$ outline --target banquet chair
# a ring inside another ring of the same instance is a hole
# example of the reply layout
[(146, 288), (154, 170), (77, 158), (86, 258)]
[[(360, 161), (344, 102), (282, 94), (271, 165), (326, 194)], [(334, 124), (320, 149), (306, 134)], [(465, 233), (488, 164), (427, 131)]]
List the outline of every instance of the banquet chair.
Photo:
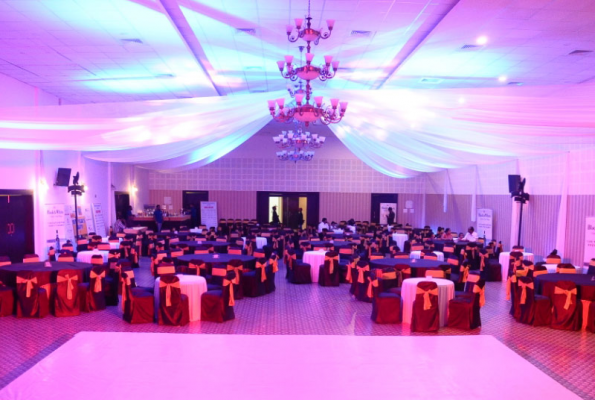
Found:
[(352, 272), (352, 281), (350, 289), (350, 293), (357, 299), (363, 301), (371, 301), (371, 297), (367, 297), (367, 291), (369, 284), (368, 278), (370, 274), (370, 268), (369, 264), (367, 260), (360, 260), (355, 264), (355, 268)]
[(14, 310), (15, 296), (14, 289), (8, 286), (4, 285), (2, 281), (0, 281), (0, 317), (12, 315)]
[(157, 276), (157, 267), (161, 262), (163, 259), (168, 257), (168, 252), (164, 250), (158, 250), (156, 254), (151, 258), (151, 273), (153, 276)]
[(170, 258), (175, 259), (184, 255), (184, 251), (182, 249), (178, 248), (175, 249), (170, 251)]
[[(401, 322), (401, 297), (397, 294), (383, 290), (386, 286), (383, 278), (385, 274), (384, 270), (376, 269), (373, 274), (373, 277), (371, 282), (372, 296), (372, 310), (371, 319), (375, 322), (381, 324), (395, 324)], [(396, 279), (396, 274), (393, 269), (392, 274), (395, 274), (395, 281)]]
[(276, 274), (278, 271), (278, 264), (279, 258), (277, 253), (273, 252), (269, 257), (269, 262), (265, 269), (267, 277), (266, 282), (266, 293), (268, 294), (274, 292), (276, 289), (275, 280)]
[(264, 251), (256, 249), (253, 253), (253, 257), (258, 258), (265, 258), (265, 256), (266, 256)]
[(551, 254), (547, 256), (546, 260), (545, 260), (547, 264), (556, 264), (556, 265), (561, 263), (561, 257), (557, 255)]
[(421, 256), (422, 259), (438, 261), (438, 257), (436, 253), (431, 252), (427, 253), (422, 251)]
[[(463, 295), (456, 295), (455, 298), (449, 301), (449, 308), (447, 325), (452, 328), (457, 328), (467, 330), (471, 330), (481, 326), (480, 308), (483, 304), (482, 301), (482, 297), (484, 297), (485, 286), (485, 282), (483, 279), (479, 279), (471, 286), (470, 291), (466, 289), (466, 293)], [(478, 277), (478, 275), (473, 275)]]
[(572, 264), (562, 263), (560, 265), (559, 263), (556, 269), (556, 273), (563, 274), (574, 274), (576, 273), (576, 269)]
[(205, 245), (203, 244), (195, 247), (194, 255), (195, 254), (200, 254), (204, 255), (212, 253), (212, 251), (211, 251), (213, 247), (209, 245)]
[(437, 332), (439, 328), (438, 287), (436, 282), (421, 281), (417, 285), (415, 299), (413, 303), (411, 326), (411, 332)]
[(312, 283), (311, 272), (311, 265), (302, 261), (296, 258), (297, 253), (293, 250), (290, 250), (288, 259), (289, 275), (289, 282), (293, 284), (303, 284)]
[(513, 304), (514, 309), (513, 316), (519, 322), (536, 326), (543, 326), (550, 325), (552, 315), (551, 310), (551, 303), (549, 297), (535, 294), (535, 287), (533, 278), (529, 277), (518, 277), (516, 287)]
[(97, 246), (97, 250), (104, 251), (108, 251), (112, 248), (111, 247), (109, 243), (98, 243)]
[(425, 248), (424, 247), (423, 243), (413, 242), (415, 243), (411, 243), (411, 250), (409, 251), (421, 251)]
[(73, 254), (71, 252), (62, 250), (62, 251), (58, 256), (57, 262), (75, 262)]
[(189, 262), (187, 266), (182, 266), (180, 269), (183, 274), (192, 275), (204, 276), (206, 280), (208, 273), (208, 268), (206, 263), (202, 260), (198, 259), (194, 259)]
[(587, 320), (585, 324), (586, 326), (586, 330), (590, 332), (595, 333), (595, 301), (592, 301), (587, 304), (584, 304), (584, 306), (588, 306), (587, 314), (586, 316)]
[(163, 258), (159, 264), (157, 265), (156, 274), (157, 277), (161, 277), (165, 275), (169, 275), (176, 274), (176, 268), (172, 259), (168, 258)]
[(548, 272), (547, 268), (543, 265), (538, 265), (536, 264), (532, 273), (533, 278), (534, 278), (540, 275), (547, 274)]
[(25, 254), (23, 259), (23, 263), (32, 263), (39, 262), (40, 260), (38, 255), (36, 254)]
[(389, 292), (391, 289), (399, 287), (399, 276), (396, 270), (396, 268), (392, 267), (386, 267), (378, 270), (376, 275), (379, 280), (379, 284), (380, 284), (379, 288), (381, 292)]
[(182, 294), (180, 280), (176, 275), (165, 275), (160, 277), (159, 284), (159, 298), (158, 325), (183, 326), (189, 324), (189, 299), (187, 295)]
[(89, 240), (85, 239), (80, 239), (78, 240), (77, 241), (77, 252), (90, 250), (91, 248)]
[(242, 255), (243, 253), (242, 246), (232, 245), (228, 247), (228, 254), (235, 255)]
[(449, 242), (444, 244), (442, 252), (443, 252), (445, 257), (448, 257), (454, 254), (455, 252), (455, 246), (454, 242)]
[(519, 246), (517, 245), (512, 247), (512, 252), (519, 252), (523, 253), (525, 249), (524, 250), (524, 246)]
[(154, 308), (154, 296), (152, 292), (146, 289), (132, 287), (132, 280), (130, 276), (131, 270), (122, 272), (121, 280), (122, 288), (122, 296), (123, 318), (126, 322), (133, 324), (150, 323), (154, 322), (155, 311)]
[(56, 317), (78, 316), (81, 312), (79, 290), (79, 275), (77, 270), (69, 269), (58, 270), (57, 281), (55, 285), (55, 293), (53, 310)]
[(79, 288), (80, 304), (81, 311), (88, 312), (97, 311), (106, 309), (107, 302), (106, 301), (106, 291), (107, 287), (105, 281), (107, 276), (107, 272), (103, 266), (96, 265), (91, 268), (89, 278), (89, 282), (85, 283), (78, 283)]
[(443, 264), (438, 267), (444, 274), (444, 278), (449, 280), (451, 279), (452, 269), (452, 265), (447, 263), (448, 264)]
[(261, 296), (266, 294), (266, 281), (267, 277), (266, 274), (267, 258), (257, 258), (255, 265), (255, 269), (243, 273), (243, 285), (244, 295), (248, 297), (256, 297)]
[(445, 279), (446, 276), (444, 271), (440, 269), (438, 270), (426, 270), (425, 275), (425, 277), (430, 277), (434, 278)]
[(103, 266), (104, 264), (103, 260), (103, 256), (98, 254), (94, 254), (91, 258), (91, 264), (94, 265)]
[(587, 273), (587, 274), (591, 275), (595, 275), (595, 257), (593, 260), (592, 258), (589, 262)]
[(451, 280), (454, 282), (456, 291), (463, 291), (468, 278), (470, 269), (470, 265), (469, 261), (464, 261), (460, 267), (459, 272), (455, 274), (451, 274)]
[(11, 265), (11, 261), (9, 257), (7, 256), (0, 256), (0, 268), (4, 266)]
[(339, 255), (338, 252), (330, 251), (325, 254), (324, 264), (319, 266), (319, 278), (318, 282), (320, 286), (339, 286), (340, 282)]
[(552, 301), (552, 317), (550, 326), (554, 329), (565, 330), (571, 330), (575, 331), (581, 329), (582, 303), (578, 301), (577, 292), (577, 287), (575, 283), (570, 281), (558, 281), (555, 285), (553, 294), (551, 295)]
[(38, 284), (38, 280), (34, 272), (30, 271), (18, 271), (16, 278), (16, 308), (17, 318), (44, 318), (49, 312), (49, 296), (46, 290), (52, 290), (48, 287), (47, 289), (41, 288)]
[(233, 259), (228, 262), (227, 267), (227, 271), (235, 271), (235, 276), (233, 280), (234, 290), (234, 298), (237, 300), (244, 298), (243, 281), (243, 270), (244, 270), (242, 261), (238, 259)]
[(395, 252), (397, 253), (393, 253), (392, 258), (397, 259), (409, 259), (409, 254), (404, 252)]
[(223, 322), (228, 320), (235, 319), (234, 307), (235, 303), (234, 295), (233, 282), (235, 275), (235, 271), (228, 271), (222, 282), (222, 288), (217, 290), (209, 290), (201, 295), (201, 321), (219, 322)]

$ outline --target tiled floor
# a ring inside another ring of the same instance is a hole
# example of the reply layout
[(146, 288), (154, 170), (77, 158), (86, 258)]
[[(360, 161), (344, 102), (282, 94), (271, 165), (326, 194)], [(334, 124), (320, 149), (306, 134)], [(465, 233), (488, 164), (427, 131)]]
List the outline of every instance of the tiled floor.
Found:
[[(276, 279), (277, 292), (257, 299), (244, 299), (236, 302), (236, 319), (222, 324), (203, 322), (196, 322), (184, 327), (163, 327), (156, 324), (130, 325), (122, 321), (119, 307), (110, 307), (106, 310), (71, 318), (57, 318), (50, 316), (41, 320), (30, 320), (7, 317), (0, 319), (0, 388), (4, 386), (81, 331), (200, 333), (270, 335), (294, 334), (304, 335), (413, 335), (405, 325), (377, 325), (370, 320), (371, 304), (356, 301), (351, 298), (345, 285), (336, 288), (320, 287), (316, 285), (292, 285), (285, 283), (283, 266)], [(482, 310), (482, 328), (470, 332), (447, 328), (440, 329), (439, 335), (472, 335), (485, 334), (492, 335), (553, 378), (583, 398), (595, 400), (595, 334), (583, 332), (564, 332), (542, 327), (536, 328), (517, 323), (508, 314), (509, 303), (505, 299), (504, 286), (500, 283), (487, 283), (486, 304)], [(140, 286), (152, 286), (152, 278), (148, 273), (148, 267), (145, 262), (136, 275)], [(507, 380), (523, 378), (518, 376), (509, 376), (504, 368), (495, 378), (505, 385)], [(470, 366), (470, 380), (474, 370)], [(462, 347), (460, 351), (471, 351)]]

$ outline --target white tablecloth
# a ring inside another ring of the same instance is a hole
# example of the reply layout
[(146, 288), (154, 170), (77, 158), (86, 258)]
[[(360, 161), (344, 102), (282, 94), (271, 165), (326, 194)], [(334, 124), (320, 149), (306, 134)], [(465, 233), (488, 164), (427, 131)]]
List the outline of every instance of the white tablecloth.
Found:
[[(544, 264), (548, 271), (548, 273), (556, 273), (556, 271), (558, 264)], [(583, 268), (579, 266), (575, 266), (576, 272), (578, 274), (582, 274), (583, 272)]]
[[(263, 237), (256, 237), (256, 243), (257, 249), (262, 249), (266, 244), (267, 246), (267, 238)], [(245, 249), (246, 238), (247, 237), (242, 237), (242, 239), (244, 243), (244, 247)]]
[(392, 234), (392, 238), (394, 242), (398, 245), (401, 251), (404, 251), (404, 247), (405, 241), (409, 240), (408, 239), (408, 235), (406, 234), (394, 233), (396, 234)]
[[(201, 319), (201, 295), (207, 291), (207, 283), (205, 278), (201, 276), (189, 275), (183, 275), (179, 274), (178, 277), (180, 279), (181, 293), (187, 295), (189, 299), (189, 317), (190, 321), (197, 321)], [(159, 308), (159, 286), (160, 278), (156, 278), (154, 285), (155, 309), (156, 319)]]
[(439, 291), (438, 300), (439, 311), (440, 327), (445, 326), (448, 315), (448, 305), (450, 300), (454, 298), (455, 292), (454, 284), (452, 281), (444, 279), (428, 278), (408, 278), (403, 281), (401, 294), (403, 307), (403, 324), (411, 324), (413, 304), (416, 295), (417, 283), (424, 281), (432, 281), (437, 283)]
[(311, 267), (310, 272), (311, 270), (311, 278), (313, 283), (317, 283), (319, 278), (319, 267), (324, 264), (325, 255), (328, 251), (323, 250), (319, 251), (306, 251), (303, 256), (303, 262), (309, 264)]
[(335, 234), (344, 234), (344, 231), (341, 229), (334, 229), (333, 232)]
[(93, 251), (82, 251), (78, 252), (77, 257), (77, 262), (91, 263), (92, 256), (95, 255), (101, 255), (103, 258), (104, 263), (108, 263), (109, 251), (105, 250), (95, 250)]
[[(501, 252), (499, 258), (499, 262), (501, 265), (501, 271), (503, 279), (503, 283), (507, 281), (506, 277), (508, 276), (508, 272), (510, 256), (510, 252)], [(524, 260), (534, 261), (534, 257), (533, 253), (531, 253), (523, 252), (524, 257)]]
[(121, 238), (119, 238), (118, 242), (109, 242), (109, 238), (107, 237), (102, 237), (102, 242), (105, 243), (109, 243), (112, 250), (119, 249), (120, 247)]
[[(421, 257), (421, 251), (414, 251), (410, 252), (410, 259), (420, 259)], [(438, 261), (444, 261), (444, 256), (443, 252), (435, 251), (432, 252), (435, 253), (437, 255)]]

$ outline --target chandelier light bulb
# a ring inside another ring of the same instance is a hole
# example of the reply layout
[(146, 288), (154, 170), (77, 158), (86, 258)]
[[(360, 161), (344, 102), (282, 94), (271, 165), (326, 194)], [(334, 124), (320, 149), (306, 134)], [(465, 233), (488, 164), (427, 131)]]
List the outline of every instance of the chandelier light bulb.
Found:
[(335, 20), (331, 19), (327, 19), (329, 20), (326, 20), (327, 26), (329, 30), (332, 30), (334, 26)]
[(297, 29), (300, 30), (302, 26), (303, 20), (302, 18), (296, 18), (295, 20), (295, 24)]
[(340, 104), (341, 112), (345, 112), (347, 108), (348, 104), (348, 102), (341, 102)]
[(306, 55), (306, 59), (307, 63), (311, 63), (314, 57), (314, 54), (310, 53), (307, 53)]
[(331, 102), (332, 107), (336, 109), (338, 105), (340, 100), (335, 98), (334, 98), (330, 100)]
[(276, 102), (280, 109), (283, 109), (284, 108), (284, 104), (285, 100), (284, 98), (280, 98), (276, 100)]
[(277, 64), (280, 71), (282, 72), (284, 68), (285, 62), (283, 61), (277, 61)]
[(289, 66), (292, 63), (294, 56), (290, 55), (285, 55), (287, 56), (284, 56), (286, 62)]
[(297, 104), (301, 105), (304, 95), (305, 94), (296, 94), (295, 98), (297, 103)]
[(327, 55), (325, 57), (324, 55), (325, 63), (328, 67), (331, 63), (333, 58), (333, 56)]
[(323, 102), (323, 96), (315, 96), (314, 99), (317, 106), (317, 107), (321, 107)]
[(269, 109), (273, 109), (274, 111), (275, 107), (275, 102), (276, 104), (275, 100), (269, 100), (267, 101), (268, 103)]
[(339, 61), (333, 61), (332, 64), (333, 68), (335, 71), (338, 70), (339, 66)]

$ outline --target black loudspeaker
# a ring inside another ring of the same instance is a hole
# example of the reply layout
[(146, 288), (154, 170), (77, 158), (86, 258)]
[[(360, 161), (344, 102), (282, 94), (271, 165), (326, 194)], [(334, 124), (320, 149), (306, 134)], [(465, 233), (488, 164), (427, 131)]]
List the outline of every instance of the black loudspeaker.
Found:
[(69, 168), (59, 168), (57, 172), (55, 186), (62, 186), (66, 187), (70, 185), (69, 184), (71, 173), (71, 169)]
[(521, 181), (521, 176), (519, 175), (508, 175), (508, 179), (509, 193), (511, 193), (515, 192), (519, 190), (519, 185)]

